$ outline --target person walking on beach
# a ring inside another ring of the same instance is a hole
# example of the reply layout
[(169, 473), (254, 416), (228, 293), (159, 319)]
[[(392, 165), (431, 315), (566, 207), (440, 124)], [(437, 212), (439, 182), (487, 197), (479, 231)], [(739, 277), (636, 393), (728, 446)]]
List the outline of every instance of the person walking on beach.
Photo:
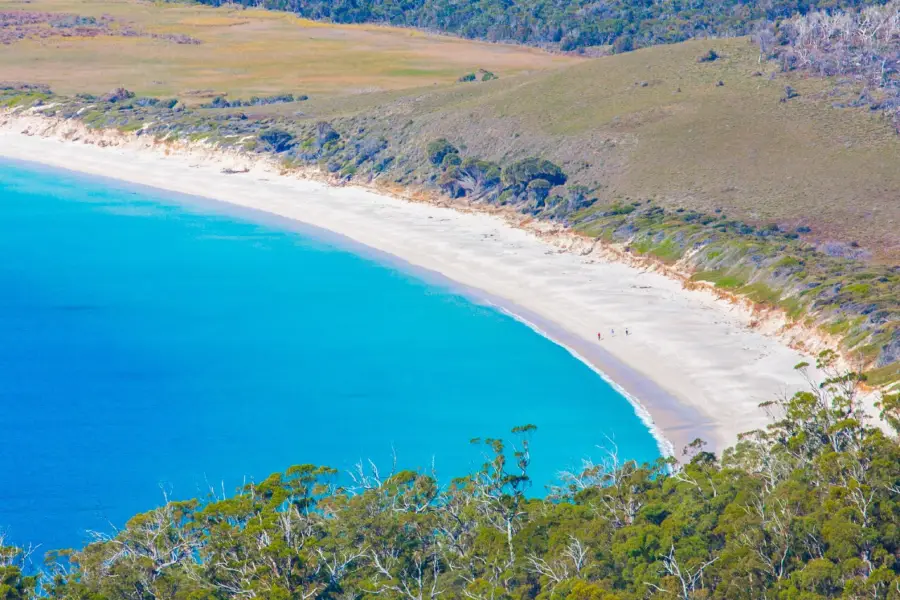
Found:
[(597, 335), (598, 341), (602, 341), (602, 333), (598, 332)]
[(625, 330), (625, 334), (626, 336), (630, 335), (629, 329), (626, 326)]

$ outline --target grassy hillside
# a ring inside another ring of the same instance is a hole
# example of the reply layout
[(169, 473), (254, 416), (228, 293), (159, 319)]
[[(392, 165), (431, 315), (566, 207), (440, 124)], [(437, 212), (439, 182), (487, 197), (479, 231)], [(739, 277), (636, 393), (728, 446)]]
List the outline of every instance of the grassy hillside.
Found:
[[(749, 222), (812, 227), (811, 241), (857, 241), (879, 259), (892, 260), (900, 256), (900, 204), (894, 201), (900, 194), (900, 173), (895, 169), (900, 143), (889, 122), (865, 109), (835, 109), (831, 104), (859, 93), (852, 84), (839, 89), (836, 96), (831, 80), (775, 75), (775, 65), (758, 64), (758, 51), (744, 38), (713, 42), (722, 58), (712, 63), (697, 63), (697, 58), (711, 46), (709, 42), (693, 42), (601, 58), (572, 67), (526, 77), (509, 78), (482, 86), (463, 86), (421, 93), (413, 106), (405, 99), (363, 107), (324, 106), (316, 117), (329, 118), (362, 110), (368, 118), (376, 113), (388, 136), (409, 118), (415, 121), (404, 134), (392, 134), (398, 142), (446, 137), (475, 156), (501, 161), (538, 153), (564, 167), (572, 183), (588, 184), (607, 200), (652, 198), (664, 205), (711, 212), (718, 208)], [(789, 83), (801, 96), (784, 103), (779, 101)]]
[[(340, 179), (422, 187), (568, 224), (586, 235), (624, 244), (633, 252), (672, 262), (681, 260), (701, 278), (839, 334), (880, 383), (900, 377), (900, 174), (896, 167), (900, 139), (886, 114), (858, 101), (864, 84), (848, 77), (813, 77), (801, 71), (785, 73), (746, 38), (689, 42), (587, 60), (540, 53), (536, 50), (421, 35), (402, 30), (314, 25), (280, 13), (90, 0), (34, 1), (28, 11), (57, 9), (94, 16), (106, 13), (157, 34), (190, 36), (202, 43), (176, 43), (168, 38), (107, 35), (77, 39), (52, 36), (13, 42), (0, 55), (4, 75), (51, 85), (58, 92), (105, 92), (115, 85), (131, 86), (141, 96), (173, 99), (160, 105), (137, 98), (62, 98), (14, 89), (8, 92), (6, 105), (59, 102), (45, 113), (81, 119), (96, 128), (113, 127), (160, 136), (180, 136), (279, 155), (286, 165), (314, 165)], [(247, 106), (251, 94), (309, 94), (305, 101)], [(130, 48), (140, 48), (143, 68), (123, 70)], [(76, 78), (66, 66), (74, 62), (84, 66)], [(202, 108), (238, 101), (239, 108)], [(0, 0), (0, 10), (23, 6)], [(474, 81), (458, 81), (467, 72)]]

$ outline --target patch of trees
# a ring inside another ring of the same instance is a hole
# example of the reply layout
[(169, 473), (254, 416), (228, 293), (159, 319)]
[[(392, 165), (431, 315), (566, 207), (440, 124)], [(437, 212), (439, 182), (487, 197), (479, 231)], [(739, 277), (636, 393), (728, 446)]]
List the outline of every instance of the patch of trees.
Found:
[[(848, 11), (818, 11), (784, 21), (777, 27), (758, 32), (755, 37), (764, 57), (777, 59), (783, 71), (804, 71), (820, 76), (846, 76), (863, 85), (863, 91), (855, 100), (839, 106), (864, 106), (883, 111), (891, 117), (900, 133), (900, 2), (895, 0), (883, 6), (870, 6)], [(785, 101), (796, 96), (786, 92)]]
[(427, 145), (426, 151), (428, 160), (434, 165), (441, 165), (446, 157), (453, 155), (458, 155), (460, 151), (445, 138), (438, 138), (440, 139), (434, 140)]
[(698, 62), (703, 63), (713, 62), (719, 59), (720, 55), (713, 49), (709, 49), (706, 53), (697, 58)]
[[(393, 600), (758, 600), (763, 597), (802, 600), (900, 598), (900, 445), (883, 431), (865, 421), (857, 394), (858, 375), (831, 371), (834, 355), (824, 354), (820, 363), (831, 375), (823, 385), (765, 405), (774, 417), (767, 429), (747, 433), (737, 445), (716, 456), (699, 439), (684, 449), (679, 461), (663, 458), (652, 464), (637, 464), (608, 446), (600, 456), (564, 473), (545, 499), (531, 496), (531, 440), (541, 432), (533, 424), (512, 429), (513, 442), (497, 439), (472, 440), (484, 451), (484, 463), (472, 473), (446, 483), (427, 472), (399, 471), (383, 474), (360, 464), (341, 487), (334, 469), (303, 464), (242, 487), (232, 496), (173, 502), (135, 517), (112, 535), (98, 534), (86, 548), (52, 554), (38, 577), (25, 577), (23, 551), (10, 547), (0, 548), (0, 591), (5, 599), (223, 600), (241, 598), (315, 600), (382, 597)], [(900, 395), (883, 397), (880, 406), (888, 428), (900, 429)]]
[(536, 158), (528, 158), (511, 164), (503, 169), (503, 180), (506, 185), (515, 190), (521, 191), (539, 181), (547, 184), (551, 187), (564, 184), (567, 179), (561, 168), (548, 160)]
[(497, 75), (484, 69), (480, 69), (476, 72), (471, 72), (464, 75), (457, 80), (462, 83), (481, 81), (484, 82), (500, 79)]
[(224, 96), (216, 96), (211, 102), (207, 103), (201, 104), (201, 108), (234, 108), (260, 106), (275, 104), (289, 103), (297, 101), (303, 101), (308, 100), (308, 95), (303, 95), (295, 96), (291, 93), (260, 97), (253, 96), (247, 100), (236, 99), (228, 101)]
[(441, 170), (437, 182), (444, 192), (454, 198), (464, 197), (473, 200), (512, 206), (525, 213), (553, 218), (563, 218), (582, 208), (589, 206), (595, 199), (587, 199), (587, 189), (582, 186), (572, 186), (561, 195), (551, 195), (554, 189), (558, 189), (567, 182), (567, 176), (560, 167), (548, 160), (537, 158), (527, 158), (510, 164), (504, 167), (497, 163), (470, 156), (463, 158), (458, 148), (443, 137), (429, 143), (426, 148), (426, 156), (429, 162)]
[[(697, 37), (715, 37), (750, 34), (765, 22), (773, 22), (818, 9), (850, 8), (884, 3), (879, 0), (721, 0), (638, 2), (634, 0), (612, 0), (605, 2), (590, 0), (560, 0), (553, 2), (538, 0), (480, 0), (476, 2), (459, 2), (451, 0), (247, 0), (237, 0), (236, 4), (291, 11), (307, 18), (342, 23), (374, 22), (445, 32), (468, 38), (555, 47), (567, 51), (594, 46), (612, 45), (615, 52), (623, 52), (649, 45), (678, 42)], [(232, 4), (231, 0), (199, 0), (206, 5)]]
[(38, 93), (47, 94), (51, 94), (52, 92), (49, 86), (45, 84), (39, 84), (26, 82), (12, 81), (0, 81), (0, 91), (7, 92)]
[(284, 152), (290, 149), (295, 145), (294, 136), (285, 130), (272, 128), (259, 135), (259, 139), (265, 146), (267, 150), (276, 153)]
[(98, 100), (102, 102), (117, 103), (125, 102), (135, 97), (135, 93), (120, 87), (109, 92), (99, 97)]

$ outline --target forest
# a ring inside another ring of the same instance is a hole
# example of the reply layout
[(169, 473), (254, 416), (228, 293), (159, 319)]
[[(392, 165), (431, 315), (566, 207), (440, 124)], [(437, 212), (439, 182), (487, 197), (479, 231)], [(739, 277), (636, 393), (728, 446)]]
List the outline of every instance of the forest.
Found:
[(474, 1), (444, 0), (236, 0), (198, 0), (202, 3), (215, 6), (235, 4), (294, 12), (302, 17), (339, 23), (377, 23), (449, 33), (467, 38), (498, 42), (511, 42), (556, 48), (569, 51), (590, 47), (612, 45), (616, 53), (657, 44), (675, 43), (694, 38), (717, 37), (751, 34), (765, 24), (817, 10), (851, 9), (884, 2), (864, 0), (663, 0), (656, 2), (641, 0), (612, 0), (604, 2), (593, 0), (483, 0)]
[(831, 377), (806, 391), (765, 404), (773, 419), (767, 430), (750, 432), (719, 457), (705, 450), (700, 439), (684, 449), (682, 456), (639, 466), (618, 456), (615, 447), (606, 447), (605, 458), (559, 475), (558, 484), (544, 491), (531, 487), (529, 438), (540, 433), (533, 424), (513, 428), (510, 440), (474, 439), (484, 452), (484, 465), (476, 472), (451, 482), (439, 482), (431, 473), (402, 471), (380, 474), (375, 466), (362, 464), (338, 487), (335, 469), (302, 464), (244, 487), (231, 496), (172, 502), (133, 518), (114, 535), (95, 534), (95, 541), (83, 549), (53, 552), (38, 570), (26, 549), (7, 547), (0, 550), (0, 599), (14, 600), (39, 598), (208, 600), (230, 598), (299, 599), (484, 600), (791, 599), (900, 599), (900, 447), (894, 437), (900, 428), (900, 395), (884, 396), (880, 403), (885, 430), (866, 422), (857, 393), (861, 376), (833, 369), (834, 356), (826, 353), (818, 361)]

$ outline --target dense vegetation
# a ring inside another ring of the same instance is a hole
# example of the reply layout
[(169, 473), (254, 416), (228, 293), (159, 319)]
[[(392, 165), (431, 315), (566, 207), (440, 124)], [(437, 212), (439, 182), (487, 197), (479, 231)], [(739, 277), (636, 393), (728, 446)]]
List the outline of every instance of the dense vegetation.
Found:
[[(764, 1), (712, 0), (647, 2), (628, 0), (597, 2), (593, 0), (490, 0), (468, 1), (438, 0), (239, 0), (236, 4), (295, 12), (304, 17), (342, 23), (381, 23), (446, 32), (469, 38), (552, 46), (565, 50), (612, 44), (617, 52), (655, 44), (680, 42), (695, 37), (717, 37), (750, 34), (762, 24), (818, 9), (852, 8), (881, 2), (866, 0), (772, 0)], [(227, 0), (198, 0), (203, 3), (217, 6), (233, 3)]]
[[(778, 28), (759, 31), (755, 37), (763, 55), (778, 60), (783, 71), (801, 71), (823, 77), (843, 76), (852, 78), (862, 84), (862, 92), (848, 103), (838, 103), (840, 107), (867, 106), (871, 109), (883, 111), (893, 119), (896, 128), (900, 133), (900, 2), (895, 0), (884, 6), (872, 6), (856, 11), (814, 12), (783, 22)], [(798, 96), (792, 88), (786, 88), (784, 102)]]
[[(532, 425), (514, 428), (514, 444), (495, 439), (472, 440), (483, 447), (486, 461), (478, 471), (443, 486), (429, 473), (402, 471), (381, 476), (375, 468), (358, 467), (347, 486), (337, 488), (334, 469), (302, 464), (241, 488), (235, 496), (173, 502), (133, 518), (113, 536), (100, 536), (84, 549), (52, 554), (39, 577), (23, 577), (23, 551), (9, 547), (0, 550), (0, 598), (11, 600), (39, 597), (87, 600), (134, 600), (251, 598), (313, 600), (383, 597), (394, 600), (519, 600), (758, 599), (813, 600), (829, 598), (897, 600), (900, 596), (900, 446), (880, 429), (866, 425), (855, 396), (856, 375), (836, 373), (820, 387), (768, 405), (775, 419), (766, 431), (751, 432), (720, 457), (705, 451), (699, 440), (686, 448), (680, 465), (670, 458), (642, 466), (619, 458), (612, 447), (603, 462), (586, 462), (578, 471), (564, 474), (545, 500), (531, 495), (529, 438), (537, 429)], [(900, 396), (883, 400), (884, 417), (895, 430), (900, 427)]]

